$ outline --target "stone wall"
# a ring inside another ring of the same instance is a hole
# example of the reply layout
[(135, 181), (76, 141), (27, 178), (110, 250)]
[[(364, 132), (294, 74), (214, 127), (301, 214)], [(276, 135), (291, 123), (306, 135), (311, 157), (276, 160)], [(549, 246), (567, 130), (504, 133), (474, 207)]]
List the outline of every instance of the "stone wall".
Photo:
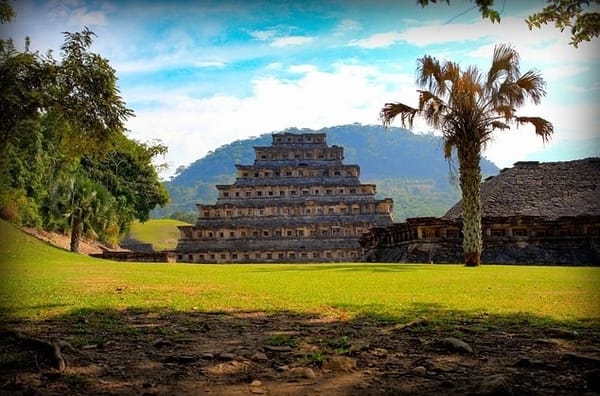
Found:
[[(563, 217), (554, 221), (532, 216), (524, 217), (513, 216), (500, 218), (482, 218), (483, 239), (482, 263), (497, 264), (595, 265), (600, 266), (600, 216)], [(416, 218), (387, 227), (374, 228), (361, 237), (362, 255), (363, 261), (378, 262), (443, 263), (463, 263), (463, 256), (460, 232), (461, 225), (460, 220), (452, 220), (429, 218)]]

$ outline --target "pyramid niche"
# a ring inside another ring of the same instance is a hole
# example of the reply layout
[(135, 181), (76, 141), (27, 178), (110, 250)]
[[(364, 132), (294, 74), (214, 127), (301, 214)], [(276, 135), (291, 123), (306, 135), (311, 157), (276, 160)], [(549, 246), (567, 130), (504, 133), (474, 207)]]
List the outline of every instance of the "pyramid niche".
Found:
[(215, 205), (198, 204), (199, 216), (196, 225), (180, 226), (180, 238), (176, 249), (178, 262), (213, 263), (358, 261), (360, 257), (359, 237), (373, 226), (384, 226), (392, 224), (392, 199), (375, 200), (376, 185), (360, 183), (360, 166), (343, 164), (344, 154), (343, 148), (335, 145), (328, 146), (325, 133), (285, 133), (272, 134), (272, 146), (256, 147), (254, 165), (237, 165), (237, 179), (232, 185), (217, 185), (218, 197)]

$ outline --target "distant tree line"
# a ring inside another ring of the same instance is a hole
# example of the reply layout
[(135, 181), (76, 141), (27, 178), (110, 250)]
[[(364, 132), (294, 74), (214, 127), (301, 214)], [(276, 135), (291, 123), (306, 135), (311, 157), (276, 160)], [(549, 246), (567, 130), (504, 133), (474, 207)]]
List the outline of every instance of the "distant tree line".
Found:
[[(78, 251), (81, 237), (92, 237), (111, 243), (117, 243), (135, 219), (147, 220), (150, 212), (157, 205), (165, 205), (168, 200), (168, 193), (160, 181), (152, 162), (154, 158), (166, 152), (166, 147), (159, 143), (148, 144), (135, 141), (125, 136), (125, 121), (134, 115), (119, 95), (116, 73), (105, 58), (90, 51), (94, 33), (86, 28), (82, 32), (70, 33), (65, 31), (59, 59), (55, 59), (50, 51), (45, 54), (30, 50), (29, 38), (25, 39), (24, 51), (19, 51), (11, 39), (0, 39), (0, 148), (0, 216), (15, 223), (55, 231), (71, 233), (71, 250)], [(6, 0), (0, 0), (0, 22), (6, 23), (16, 16)]]

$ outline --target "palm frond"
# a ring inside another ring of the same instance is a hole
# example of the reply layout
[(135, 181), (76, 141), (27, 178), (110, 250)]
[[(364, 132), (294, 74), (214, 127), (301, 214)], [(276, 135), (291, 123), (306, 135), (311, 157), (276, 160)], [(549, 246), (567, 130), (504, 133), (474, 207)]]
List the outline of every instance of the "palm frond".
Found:
[(455, 142), (451, 139), (445, 139), (444, 142), (443, 148), (444, 154), (444, 158), (446, 159), (450, 159), (452, 156), (452, 150), (455, 146)]
[(499, 121), (493, 121), (489, 124), (492, 128), (493, 129), (510, 129), (509, 125), (503, 122)]
[(423, 90), (418, 90), (419, 94), (419, 110), (423, 110), (423, 109), (428, 102), (433, 102), (438, 109), (441, 108), (442, 100), (431, 92)]
[(534, 125), (536, 135), (540, 136), (544, 142), (548, 142), (554, 131), (553, 124), (546, 120), (539, 117), (516, 117), (515, 120), (517, 125), (530, 124)]
[(533, 70), (529, 70), (518, 78), (515, 84), (524, 91), (527, 96), (529, 96), (534, 104), (538, 104), (541, 102), (541, 98), (546, 95), (545, 85), (545, 81), (537, 71)]
[(512, 119), (514, 114), (515, 110), (512, 106), (508, 105), (499, 105), (494, 107), (494, 111), (500, 115), (506, 120), (508, 120)]
[(382, 121), (385, 128), (389, 127), (391, 123), (397, 116), (401, 116), (402, 126), (405, 127), (407, 126), (412, 127), (414, 118), (419, 110), (407, 105), (401, 103), (395, 102), (397, 103), (386, 103), (379, 113), (379, 116)]
[(438, 60), (430, 56), (427, 55), (418, 60), (417, 69), (417, 79), (416, 81), (418, 86), (427, 90), (439, 96), (444, 95), (447, 89), (443, 75), (443, 68)]
[(500, 44), (495, 46), (493, 55), (492, 64), (488, 72), (487, 82), (487, 86), (491, 86), (502, 77), (511, 81), (519, 75), (519, 56), (517, 51), (509, 44)]

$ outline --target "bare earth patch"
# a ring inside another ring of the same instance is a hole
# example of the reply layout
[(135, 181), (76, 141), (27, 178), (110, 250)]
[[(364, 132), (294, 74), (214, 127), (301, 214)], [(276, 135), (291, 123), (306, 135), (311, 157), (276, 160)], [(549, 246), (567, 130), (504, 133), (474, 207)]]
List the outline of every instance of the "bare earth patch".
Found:
[[(230, 313), (86, 310), (40, 322), (9, 321), (0, 333), (0, 394), (46, 395), (97, 394), (177, 395), (184, 394), (243, 395), (434, 395), (442, 394), (547, 395), (599, 394), (600, 390), (600, 349), (597, 345), (600, 333), (596, 327), (560, 328), (534, 325), (525, 318), (463, 318), (441, 326), (426, 319), (402, 325), (376, 318), (365, 317), (342, 321), (289, 313), (235, 312)], [(29, 336), (59, 347), (66, 364), (65, 370), (58, 369), (51, 355), (27, 341)]]
[[(53, 232), (48, 232), (46, 231), (28, 227), (21, 227), (21, 230), (47, 243), (65, 250), (70, 250), (70, 235)], [(100, 253), (107, 250), (115, 250), (110, 247), (95, 241), (89, 241), (81, 238), (80, 243), (80, 253), (85, 255)]]

